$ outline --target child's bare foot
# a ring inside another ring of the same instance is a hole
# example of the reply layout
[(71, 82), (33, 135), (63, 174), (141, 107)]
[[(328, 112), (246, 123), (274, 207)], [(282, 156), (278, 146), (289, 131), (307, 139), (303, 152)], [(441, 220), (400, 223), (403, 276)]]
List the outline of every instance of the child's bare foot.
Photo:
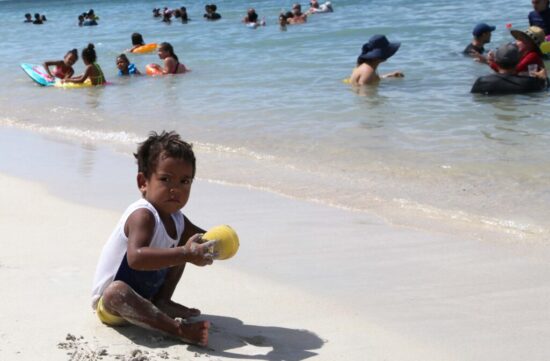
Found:
[(186, 323), (182, 318), (175, 318), (180, 324), (180, 328), (179, 333), (180, 337), (184, 342), (197, 345), (204, 347), (207, 346), (208, 342), (209, 331), (210, 323), (207, 321), (201, 321), (193, 323)]
[(195, 308), (189, 308), (185, 306), (169, 300), (170, 301), (160, 301), (156, 302), (156, 306), (161, 310), (173, 318), (179, 318), (186, 319), (192, 317), (196, 317), (200, 315), (201, 311)]

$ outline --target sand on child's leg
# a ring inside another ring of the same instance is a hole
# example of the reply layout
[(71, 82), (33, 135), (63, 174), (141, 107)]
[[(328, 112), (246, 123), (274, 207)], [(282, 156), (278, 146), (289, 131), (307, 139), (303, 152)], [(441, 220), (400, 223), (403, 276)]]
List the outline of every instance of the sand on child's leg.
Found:
[(129, 286), (125, 283), (120, 281), (114, 281), (107, 287), (103, 293), (103, 305), (109, 312), (122, 317), (132, 324), (145, 328), (163, 332), (180, 339), (187, 343), (196, 344), (202, 346), (206, 346), (208, 342), (208, 333), (210, 325), (208, 321), (202, 321), (191, 323), (187, 323), (176, 320), (165, 313), (157, 307), (150, 301), (142, 297), (138, 294)]
[[(155, 297), (152, 300), (155, 305), (160, 309), (171, 317), (174, 318), (178, 317), (183, 319), (187, 319), (191, 317), (196, 317), (201, 314), (200, 310), (194, 308), (190, 308), (172, 301), (173, 294), (177, 285), (179, 283), (185, 269), (186, 263), (175, 267), (171, 267), (166, 276), (165, 281)], [(180, 246), (185, 244), (182, 240)]]
[(173, 318), (177, 318), (186, 319), (199, 316), (202, 312), (198, 309), (194, 308), (190, 308), (175, 302), (171, 300), (158, 300), (153, 303), (161, 310), (168, 315)]

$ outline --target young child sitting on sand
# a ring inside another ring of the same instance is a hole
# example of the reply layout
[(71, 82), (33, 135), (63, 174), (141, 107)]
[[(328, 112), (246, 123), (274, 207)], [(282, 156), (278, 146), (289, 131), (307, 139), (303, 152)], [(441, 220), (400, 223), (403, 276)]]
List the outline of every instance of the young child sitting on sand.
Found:
[(380, 76), (378, 75), (377, 70), (378, 67), (381, 63), (386, 61), (389, 57), (393, 56), (400, 46), (400, 43), (390, 43), (384, 35), (373, 35), (369, 40), (369, 42), (364, 44), (362, 48), (362, 52), (357, 59), (357, 65), (352, 72), (350, 79), (350, 83), (354, 85), (363, 85), (377, 83), (381, 78), (394, 77), (404, 77), (403, 73), (397, 71)]
[(180, 136), (174, 132), (163, 132), (159, 134), (154, 132), (139, 146), (135, 156), (138, 164), (137, 185), (143, 197), (128, 207), (102, 250), (93, 283), (93, 307), (102, 322), (113, 327), (128, 323), (163, 332), (189, 343), (206, 346), (208, 342), (209, 322), (205, 321), (190, 323), (182, 320), (201, 314), (198, 309), (188, 308), (170, 300), (188, 262), (202, 267), (213, 263), (213, 255), (207, 252), (213, 241), (202, 244), (198, 243), (204, 230), (194, 225), (181, 211), (188, 201), (196, 169), (196, 161), (191, 145), (181, 140)]
[(92, 85), (104, 85), (106, 82), (104, 75), (100, 66), (96, 62), (97, 56), (95, 50), (94, 45), (90, 43), (87, 47), (82, 50), (81, 56), (83, 61), (86, 66), (84, 74), (76, 77), (68, 78), (61, 81), (69, 83), (84, 83), (88, 79), (90, 80)]

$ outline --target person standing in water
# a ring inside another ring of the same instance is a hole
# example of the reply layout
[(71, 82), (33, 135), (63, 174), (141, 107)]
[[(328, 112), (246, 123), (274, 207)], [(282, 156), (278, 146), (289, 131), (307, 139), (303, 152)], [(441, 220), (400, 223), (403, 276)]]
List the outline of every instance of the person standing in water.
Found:
[(390, 43), (384, 35), (373, 35), (368, 42), (363, 45), (362, 51), (357, 60), (357, 65), (352, 72), (350, 79), (350, 83), (354, 85), (360, 85), (375, 84), (379, 82), (381, 78), (398, 77), (404, 77), (403, 73), (399, 71), (395, 71), (381, 76), (378, 75), (377, 70), (378, 66), (396, 53), (401, 44), (397, 42)]
[(534, 10), (530, 12), (528, 16), (529, 24), (531, 26), (537, 26), (544, 30), (546, 36), (550, 35), (550, 15), (549, 0), (531, 0), (532, 5)]
[(464, 49), (463, 54), (475, 58), (475, 60), (480, 62), (487, 63), (487, 58), (483, 55), (485, 51), (484, 44), (490, 43), (491, 39), (492, 33), (496, 28), (495, 26), (491, 26), (485, 23), (480, 23), (475, 26), (472, 33), (473, 38), (470, 44)]

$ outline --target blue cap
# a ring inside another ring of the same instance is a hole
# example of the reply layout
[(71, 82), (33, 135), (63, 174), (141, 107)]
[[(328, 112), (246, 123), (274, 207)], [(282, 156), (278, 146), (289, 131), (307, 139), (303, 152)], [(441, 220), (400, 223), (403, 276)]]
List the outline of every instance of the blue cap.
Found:
[(495, 26), (491, 26), (485, 23), (478, 23), (473, 30), (472, 34), (477, 37), (481, 36), (483, 33), (490, 32), (494, 31), (496, 28)]

